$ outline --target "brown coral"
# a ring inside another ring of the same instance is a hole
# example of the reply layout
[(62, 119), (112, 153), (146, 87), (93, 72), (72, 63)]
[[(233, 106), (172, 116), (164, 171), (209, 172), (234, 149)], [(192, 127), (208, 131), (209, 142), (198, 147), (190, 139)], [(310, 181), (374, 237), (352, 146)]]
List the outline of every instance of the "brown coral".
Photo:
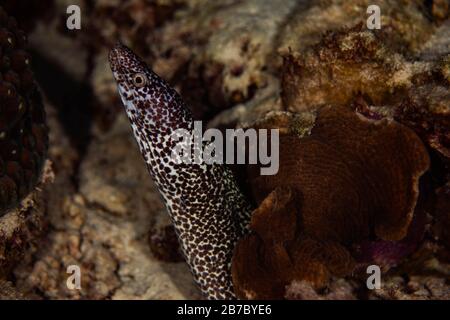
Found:
[(371, 121), (347, 108), (339, 107), (324, 107), (318, 114), (310, 136), (300, 138), (291, 132), (280, 136), (280, 157), (279, 172), (273, 176), (258, 176), (258, 171), (251, 169), (249, 173), (250, 182), (255, 198), (260, 205), (253, 215), (251, 225), (253, 232), (238, 243), (233, 260), (233, 279), (238, 296), (245, 298), (283, 298), (285, 286), (294, 280), (307, 280), (317, 288), (324, 287), (331, 275), (342, 276), (350, 274), (355, 263), (348, 249), (354, 244), (370, 238), (389, 240), (400, 240), (406, 236), (417, 203), (419, 178), (428, 169), (429, 159), (426, 149), (413, 131), (393, 121)]
[(37, 182), (46, 156), (48, 139), (43, 105), (29, 65), (30, 61), (29, 55), (25, 50), (26, 39), (24, 33), (18, 29), (16, 21), (9, 17), (0, 7), (0, 41), (1, 57), (0, 66), (1, 72), (0, 95), (0, 214), (13, 206), (27, 195)]

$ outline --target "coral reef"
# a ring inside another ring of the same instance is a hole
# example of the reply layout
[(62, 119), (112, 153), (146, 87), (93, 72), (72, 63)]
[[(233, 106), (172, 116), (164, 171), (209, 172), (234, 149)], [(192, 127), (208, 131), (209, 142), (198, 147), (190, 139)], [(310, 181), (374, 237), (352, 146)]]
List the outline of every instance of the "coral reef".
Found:
[(47, 229), (46, 210), (46, 188), (53, 178), (50, 162), (46, 162), (48, 140), (45, 119), (44, 106), (30, 67), (30, 56), (26, 50), (26, 38), (24, 33), (18, 28), (16, 20), (9, 16), (0, 6), (0, 50), (1, 54), (0, 63), (0, 297), (7, 299), (12, 298), (16, 299), (24, 297), (3, 279), (10, 277), (14, 268), (24, 257), (30, 248), (36, 248)]
[(386, 44), (385, 38), (389, 35), (368, 30), (361, 24), (352, 28), (326, 34), (321, 41), (306, 52), (302, 53), (293, 52), (284, 56), (282, 79), (282, 98), (284, 106), (291, 111), (301, 111), (312, 110), (322, 105), (329, 104), (340, 104), (344, 105), (350, 103), (356, 94), (362, 94), (370, 104), (379, 106), (395, 103), (395, 99), (403, 92), (413, 85), (412, 76), (430, 70), (429, 66), (425, 63), (407, 61), (405, 57), (390, 49)]
[[(378, 32), (367, 31), (360, 25), (338, 31), (329, 32), (310, 46), (304, 46), (305, 41), (299, 41), (301, 46), (296, 46), (298, 51), (288, 50), (283, 53), (284, 57), (282, 73), (282, 105), (288, 110), (314, 117), (318, 109), (325, 105), (350, 105), (366, 118), (376, 120), (393, 119), (413, 129), (423, 140), (431, 150), (435, 150), (432, 169), (433, 189), (448, 181), (448, 138), (450, 125), (449, 120), (449, 83), (447, 75), (448, 63), (448, 51), (445, 47), (448, 24), (443, 24), (423, 46), (421, 42), (427, 39), (426, 33), (434, 29), (433, 24), (428, 23), (428, 31), (415, 39), (409, 35), (408, 41), (398, 41), (398, 31), (389, 29)], [(444, 252), (432, 244), (437, 239), (445, 238), (442, 232), (448, 223), (446, 203), (448, 197), (444, 187), (438, 191), (438, 198), (435, 210), (431, 209), (435, 217), (427, 220), (422, 213), (418, 215), (410, 226), (408, 236), (400, 241), (376, 241), (352, 246), (353, 255), (355, 259), (378, 264), (386, 270), (406, 260), (398, 258), (416, 252), (411, 259), (426, 259), (434, 254), (444, 256), (441, 261), (448, 261)], [(256, 283), (253, 292), (245, 279), (240, 295), (250, 297), (267, 294), (272, 297), (282, 297), (283, 289), (279, 284), (273, 284), (273, 293), (266, 287), (261, 292)], [(250, 267), (253, 272), (260, 267), (259, 272), (272, 279), (270, 273), (274, 265), (286, 262), (284, 257), (265, 256), (261, 253), (259, 265)], [(418, 247), (423, 238), (425, 226), (432, 224), (439, 230), (437, 234), (432, 232), (430, 244), (427, 239), (417, 252)], [(317, 286), (317, 278), (323, 277), (323, 268), (315, 266), (308, 280)], [(299, 126), (307, 133), (312, 129), (308, 122)], [(415, 266), (413, 273), (427, 268), (423, 263)], [(424, 58), (415, 61), (411, 58), (415, 52)], [(310, 195), (298, 201), (308, 201)], [(243, 261), (249, 262), (254, 256)], [(311, 242), (310, 251), (315, 246)], [(301, 254), (301, 248), (295, 251)], [(446, 275), (445, 267), (441, 271)], [(305, 28), (306, 22), (300, 24)], [(258, 187), (265, 184), (256, 183)], [(261, 237), (266, 240), (267, 234)], [(302, 278), (301, 272), (297, 277)], [(286, 143), (291, 147), (293, 143)]]
[[(428, 168), (429, 158), (425, 147), (413, 131), (399, 124), (385, 120), (375, 121), (367, 119), (346, 108), (326, 107), (319, 111), (310, 135), (300, 138), (293, 132), (280, 136), (280, 170), (275, 176), (260, 176), (250, 169), (249, 176), (252, 191), (259, 206), (252, 216), (251, 227), (253, 234), (241, 240), (237, 246), (233, 260), (233, 279), (238, 295), (244, 298), (283, 298), (285, 286), (293, 281), (309, 280), (316, 288), (323, 288), (331, 275), (341, 276), (350, 275), (356, 264), (349, 251), (353, 246), (371, 238), (395, 241), (405, 238), (414, 214), (419, 190), (419, 179)], [(397, 259), (406, 253), (399, 251)]]
[[(426, 240), (421, 246), (427, 225), (438, 226), (431, 243), (437, 239), (446, 239), (444, 229), (448, 223), (445, 187), (439, 190), (435, 209), (424, 209), (423, 204), (418, 205), (413, 221), (410, 224), (419, 191), (418, 187), (408, 190), (395, 187), (395, 177), (377, 174), (378, 179), (387, 178), (389, 183), (369, 183), (372, 187), (355, 184), (355, 177), (345, 174), (347, 166), (341, 167), (339, 157), (344, 156), (352, 166), (365, 157), (361, 147), (372, 140), (365, 139), (350, 150), (335, 141), (343, 134), (349, 142), (352, 136), (347, 130), (352, 121), (348, 120), (344, 126), (339, 118), (333, 121), (334, 133), (323, 140), (325, 144), (317, 149), (328, 154), (314, 159), (314, 150), (309, 150), (306, 144), (296, 152), (295, 142), (281, 140), (281, 150), (286, 144), (288, 161), (283, 165), (281, 159), (279, 180), (260, 177), (250, 184), (260, 206), (254, 213), (251, 227), (255, 233), (238, 245), (234, 259), (233, 275), (241, 298), (280, 298), (294, 295), (285, 287), (291, 280), (309, 283), (314, 288), (323, 290), (332, 275), (339, 277), (357, 273), (361, 264), (376, 263), (386, 272), (392, 267), (401, 264), (411, 253), (414, 260), (442, 252)], [(280, 114), (257, 121), (253, 126), (264, 127), (264, 120), (271, 127), (287, 128), (315, 141), (314, 132), (326, 126), (317, 118), (312, 124), (307, 120), (315, 117), (331, 107), (348, 106), (367, 121), (395, 121), (410, 127), (433, 150), (432, 183), (426, 187), (432, 190), (448, 181), (448, 159), (449, 111), (448, 50), (443, 49), (448, 28), (444, 23), (422, 48), (421, 41), (428, 38), (421, 33), (417, 39), (409, 37), (407, 41), (399, 41), (398, 31), (389, 29), (378, 32), (368, 31), (361, 24), (327, 33), (309, 47), (296, 46), (298, 51), (288, 50), (283, 53), (281, 96), (283, 108), (296, 113), (295, 117), (300, 118), (297, 131)], [(370, 231), (365, 231), (349, 220), (349, 216), (339, 218), (339, 202), (357, 199), (355, 204), (341, 207), (363, 209), (371, 201), (352, 189), (357, 185), (358, 191), (371, 190), (372, 195), (377, 194), (371, 188), (383, 185), (383, 191), (369, 207), (374, 211), (388, 213), (382, 218), (386, 223), (380, 230), (376, 225), (376, 216), (354, 213), (350, 209), (343, 210), (368, 227)], [(384, 144), (383, 149), (371, 148), (371, 157), (363, 162), (369, 166), (376, 154), (398, 153), (398, 147), (387, 145), (395, 139), (380, 136), (374, 139)], [(387, 205), (384, 210), (380, 195), (387, 196), (389, 191), (393, 197), (385, 202), (403, 203), (393, 199), (401, 194), (410, 196), (414, 194), (410, 209)], [(276, 240), (260, 226), (275, 223), (274, 218), (287, 223), (291, 233), (278, 226), (285, 238)], [(394, 160), (387, 165), (394, 172), (408, 172), (409, 164)], [(332, 214), (323, 220), (309, 218), (311, 208)], [(319, 202), (311, 205), (314, 198), (310, 192), (316, 188), (328, 194), (318, 196)], [(335, 184), (333, 172), (339, 173), (336, 177), (354, 185)], [(341, 198), (335, 195), (341, 187), (352, 195)], [(434, 48), (443, 54), (429, 54), (430, 43), (439, 43)], [(286, 215), (302, 217), (294, 228), (295, 220), (286, 222)], [(328, 251), (330, 238), (341, 246)], [(300, 178), (291, 186), (294, 173), (301, 169)], [(283, 198), (279, 193), (282, 186), (291, 188)], [(428, 159), (418, 156), (423, 158), (421, 174), (426, 170)], [(412, 148), (402, 157), (416, 157)], [(295, 261), (302, 261), (302, 267), (295, 273)], [(423, 59), (412, 59), (414, 52), (420, 55), (423, 50)], [(323, 178), (317, 177), (322, 165), (330, 171), (323, 170)], [(433, 212), (434, 217), (426, 219), (424, 211)], [(409, 180), (417, 182), (417, 177), (412, 170)], [(340, 238), (339, 231), (351, 228), (340, 234), (356, 238)], [(414, 270), (425, 269), (424, 263), (415, 266)], [(313, 228), (313, 239), (304, 229)], [(334, 208), (328, 212), (327, 197)], [(407, 182), (402, 177), (397, 183), (404, 186)], [(396, 220), (388, 232), (381, 231)], [(422, 190), (422, 200), (431, 192)], [(370, 174), (366, 174), (365, 182), (371, 181)], [(429, 32), (436, 27), (428, 23)], [(352, 168), (353, 175), (361, 169)], [(376, 164), (381, 166), (382, 160), (378, 159)], [(335, 145), (340, 152), (332, 151)], [(402, 220), (401, 213), (408, 213)], [(358, 160), (350, 160), (353, 154)], [(334, 161), (326, 160), (330, 155)], [(304, 192), (301, 180), (306, 186)], [(395, 169), (393, 162), (400, 166)], [(427, 155), (422, 146), (422, 154)], [(371, 173), (378, 171), (372, 167)], [(387, 218), (391, 213), (393, 220)], [(272, 284), (262, 286), (263, 282)]]
[[(276, 248), (249, 268), (255, 275), (269, 277), (267, 287), (244, 272), (243, 264), (235, 266), (236, 272), (253, 286), (253, 297), (268, 296), (290, 299), (450, 299), (448, 279), (450, 275), (448, 187), (450, 179), (449, 136), (450, 31), (448, 0), (380, 1), (382, 29), (370, 31), (364, 28), (369, 0), (280, 1), (258, 0), (207, 1), (203, 0), (141, 0), (107, 1), (73, 0), (82, 8), (82, 30), (70, 31), (65, 28), (67, 1), (6, 1), (1, 1), (28, 32), (35, 73), (45, 94), (51, 144), (49, 152), (56, 180), (42, 193), (32, 192), (28, 197), (46, 198), (46, 207), (4, 215), (1, 219), (15, 222), (8, 231), (17, 227), (24, 232), (10, 233), (0, 240), (0, 248), (14, 247), (0, 263), (0, 273), (10, 281), (0, 283), (0, 295), (60, 299), (123, 299), (200, 298), (188, 269), (180, 259), (169, 220), (151, 182), (146, 177), (145, 169), (124, 118), (107, 60), (108, 50), (119, 38), (142, 56), (154, 70), (176, 87), (192, 108), (196, 118), (209, 121), (208, 126), (222, 129), (240, 127), (280, 128), (283, 135), (294, 135), (298, 140), (311, 139), (320, 109), (325, 106), (347, 107), (370, 125), (380, 120), (411, 128), (426, 147), (431, 159), (429, 172), (423, 178), (413, 219), (405, 218), (395, 229), (401, 236), (408, 225), (408, 234), (400, 240), (392, 241), (376, 236), (375, 221), (349, 219), (336, 222), (336, 239), (351, 225), (362, 234), (363, 226), (372, 231), (365, 241), (326, 241), (307, 236), (294, 243), (281, 243), (280, 235), (266, 228), (267, 220), (286, 232), (283, 236), (299, 239), (291, 224), (302, 231), (302, 193), (294, 187), (274, 189), (258, 196), (259, 186), (252, 186), (243, 174), (243, 186), (258, 198), (259, 209), (255, 211), (255, 235), (239, 249), (244, 252), (253, 245)], [(382, 267), (382, 289), (369, 291), (359, 273), (368, 262), (379, 263)], [(283, 246), (296, 248), (292, 255), (311, 262), (294, 274), (300, 281), (290, 281)], [(82, 291), (70, 291), (65, 287), (66, 269), (69, 264), (81, 265), (83, 277)], [(327, 221), (322, 219), (317, 229), (322, 237), (327, 234)], [(32, 12), (19, 9), (25, 2), (37, 9)], [(272, 272), (279, 267), (281, 281), (276, 284)], [(38, 246), (33, 244), (43, 232), (46, 240)], [(361, 179), (357, 171), (341, 178)], [(367, 194), (368, 199), (393, 193)], [(338, 164), (347, 161), (345, 155), (338, 154)], [(380, 143), (398, 140), (382, 136)], [(25, 221), (38, 222), (25, 228)], [(251, 297), (251, 289), (241, 295)], [(317, 250), (327, 247), (322, 256)], [(333, 269), (328, 261), (337, 261)], [(349, 196), (342, 201), (354, 201)]]
[[(448, 54), (439, 55), (432, 60), (411, 60), (389, 46), (390, 33), (367, 31), (361, 24), (354, 27), (326, 34), (321, 41), (302, 53), (290, 52), (284, 56), (281, 90), (282, 105), (291, 112), (313, 111), (325, 104), (344, 105), (361, 102), (358, 106), (359, 110), (367, 116), (377, 119), (392, 118), (414, 129), (432, 148), (437, 150), (448, 158), (448, 145), (450, 121), (450, 107), (448, 103), (450, 96), (450, 82), (447, 76), (449, 58)], [(441, 37), (445, 37), (446, 29), (440, 29)]]
[(30, 56), (25, 50), (26, 38), (24, 33), (18, 29), (16, 21), (10, 17), (0, 7), (0, 35), (1, 67), (0, 103), (0, 215), (20, 202), (33, 188), (39, 178), (46, 155), (48, 139), (45, 118), (44, 107), (30, 68)]
[(0, 299), (3, 300), (17, 300), (24, 299), (24, 297), (21, 293), (16, 290), (12, 284), (5, 281), (0, 281)]
[[(166, 214), (163, 210), (163, 205), (151, 180), (147, 178), (146, 169), (137, 148), (130, 148), (133, 144), (128, 122), (124, 115), (119, 116), (110, 131), (92, 142), (77, 175), (76, 166), (79, 161), (76, 150), (70, 143), (59, 121), (55, 108), (48, 104), (48, 117), (50, 129), (50, 142), (49, 157), (54, 160), (55, 180), (49, 189), (47, 199), (48, 205), (47, 214), (51, 231), (46, 237), (46, 241), (38, 248), (32, 249), (20, 265), (14, 271), (15, 285), (22, 294), (33, 295), (47, 299), (167, 299), (200, 298), (186, 264), (163, 262), (154, 257), (147, 241), (149, 231), (168, 224)], [(66, 286), (67, 275), (66, 270), (69, 265), (79, 265), (82, 273), (82, 290), (69, 290)], [(72, 177), (76, 175), (79, 180), (79, 186), (74, 185)]]
[(337, 280), (329, 284), (328, 292), (322, 295), (318, 294), (311, 285), (311, 284), (305, 281), (293, 281), (286, 289), (286, 293), (285, 298), (288, 300), (353, 300), (358, 299), (354, 293), (354, 285), (342, 279)]
[(118, 39), (122, 39), (132, 46), (142, 54), (149, 54), (149, 48), (146, 43), (154, 30), (162, 25), (168, 20), (172, 19), (176, 11), (183, 6), (183, 2), (175, 0), (160, 1), (125, 0), (127, 1), (99, 1), (95, 3), (84, 6), (89, 8), (88, 17), (88, 27), (90, 32), (84, 36), (89, 37), (89, 41), (97, 46), (102, 45), (109, 47), (115, 44)]
[(17, 208), (9, 210), (4, 216), (0, 217), (0, 279), (4, 279), (10, 275), (13, 269), (23, 258), (26, 253), (32, 248), (37, 248), (43, 235), (47, 230), (48, 222), (46, 219), (47, 206), (46, 202), (47, 192), (46, 193), (47, 185), (53, 181), (53, 173), (49, 162), (47, 162), (43, 173), (39, 182), (31, 193), (25, 197)]
[[(146, 59), (157, 73), (178, 87), (192, 109), (195, 119), (209, 119), (221, 111), (233, 105), (251, 100), (258, 90), (267, 87), (275, 78), (267, 68), (268, 62), (274, 58), (272, 46), (278, 30), (297, 3), (293, 0), (285, 1), (199, 1), (192, 1), (163, 1), (151, 5), (144, 1), (127, 1), (122, 5), (98, 4), (92, 13), (93, 30), (99, 30), (102, 38), (97, 44), (112, 43), (119, 37), (135, 51)], [(93, 82), (103, 88), (109, 85), (108, 79), (101, 79), (93, 77)], [(145, 16), (151, 19), (143, 19), (143, 12), (154, 12)], [(152, 17), (165, 18), (156, 23)], [(107, 90), (100, 95), (106, 100)]]
[[(326, 31), (336, 31), (340, 29), (366, 23), (367, 16), (366, 11), (369, 5), (375, 4), (368, 0), (355, 0), (351, 1), (339, 0), (332, 0), (328, 1), (313, 1), (293, 12), (281, 35), (279, 50), (284, 53), (290, 49), (295, 52), (305, 52), (318, 43)], [(381, 23), (382, 27), (377, 33), (389, 35), (384, 40), (386, 45), (401, 51), (418, 51), (423, 44), (433, 33), (436, 27), (436, 22), (429, 18), (429, 11), (425, 7), (424, 1), (417, 0), (407, 1), (384, 0), (376, 2), (382, 12)], [(442, 8), (442, 15), (447, 14), (446, 8)]]

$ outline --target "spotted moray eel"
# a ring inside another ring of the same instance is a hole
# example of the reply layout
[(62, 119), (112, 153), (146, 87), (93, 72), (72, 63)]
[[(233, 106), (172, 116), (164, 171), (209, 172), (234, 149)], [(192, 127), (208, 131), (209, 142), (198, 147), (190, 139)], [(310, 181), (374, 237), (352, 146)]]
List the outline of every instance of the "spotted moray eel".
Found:
[(155, 182), (167, 208), (173, 224), (185, 258), (202, 293), (209, 299), (235, 299), (231, 277), (231, 258), (236, 241), (247, 231), (251, 208), (239, 189), (233, 175), (225, 165), (216, 164), (208, 165), (204, 163), (182, 164), (176, 163), (171, 155), (176, 142), (170, 135), (176, 129), (185, 129), (192, 133), (194, 126), (193, 117), (178, 93), (156, 74), (135, 54), (128, 48), (119, 43), (111, 51), (109, 57), (110, 64), (118, 89), (135, 137), (150, 174)]

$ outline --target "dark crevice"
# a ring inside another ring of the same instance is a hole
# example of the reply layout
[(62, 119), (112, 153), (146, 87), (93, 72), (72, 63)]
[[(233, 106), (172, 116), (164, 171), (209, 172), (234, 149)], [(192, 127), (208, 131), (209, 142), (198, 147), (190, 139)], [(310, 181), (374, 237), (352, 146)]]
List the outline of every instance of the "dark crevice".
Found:
[(77, 150), (80, 159), (76, 165), (74, 175), (72, 176), (73, 182), (78, 189), (78, 183), (77, 179), (79, 166), (86, 153), (89, 144), (91, 139), (91, 129), (93, 120), (93, 105), (95, 105), (95, 99), (90, 84), (77, 81), (60, 67), (43, 56), (34, 50), (30, 50), (32, 55), (33, 63), (33, 69), (36, 79), (39, 84), (41, 89), (51, 104), (55, 107), (59, 121), (62, 123), (63, 130), (68, 137), (72, 146)]

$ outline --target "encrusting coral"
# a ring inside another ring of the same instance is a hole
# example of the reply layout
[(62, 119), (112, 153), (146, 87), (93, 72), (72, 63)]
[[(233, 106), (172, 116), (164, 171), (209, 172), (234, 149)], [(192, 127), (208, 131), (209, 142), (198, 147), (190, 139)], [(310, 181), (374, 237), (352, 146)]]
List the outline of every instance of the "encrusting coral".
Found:
[[(359, 113), (370, 119), (393, 119), (413, 129), (427, 147), (432, 159), (431, 169), (424, 182), (432, 175), (434, 185), (419, 194), (436, 196), (435, 210), (425, 211), (426, 227), (421, 214), (414, 214), (410, 227), (418, 230), (397, 241), (379, 240), (374, 235), (354, 246), (326, 242), (328, 256), (313, 259), (323, 243), (309, 236), (297, 250), (311, 262), (300, 275), (306, 279), (289, 283), (279, 295), (289, 299), (312, 299), (345, 297), (386, 299), (443, 298), (435, 283), (442, 283), (441, 290), (448, 290), (448, 270), (440, 258), (450, 259), (448, 252), (448, 187), (442, 187), (449, 180), (448, 149), (448, 96), (449, 72), (447, 23), (448, 9), (447, 0), (377, 1), (382, 11), (382, 30), (372, 31), (350, 27), (366, 20), (369, 0), (285, 1), (255, 0), (221, 1), (177, 0), (75, 1), (83, 10), (83, 32), (68, 32), (64, 29), (66, 1), (54, 0), (58, 4), (53, 24), (39, 24), (32, 36), (34, 49), (52, 61), (60, 63), (76, 79), (88, 84), (103, 107), (97, 115), (112, 125), (107, 135), (94, 129), (87, 156), (73, 161), (80, 171), (59, 170), (57, 177), (61, 181), (51, 192), (48, 214), (52, 224), (47, 246), (40, 247), (35, 256), (15, 271), (15, 285), (24, 284), (44, 298), (110, 298), (115, 299), (198, 298), (200, 294), (192, 287), (190, 274), (183, 264), (158, 262), (154, 257), (172, 260), (173, 231), (163, 225), (163, 236), (154, 235), (153, 222), (161, 220), (161, 205), (153, 186), (145, 178), (136, 150), (131, 150), (128, 124), (114, 107), (118, 101), (110, 72), (106, 68), (108, 47), (119, 37), (137, 51), (154, 70), (178, 89), (188, 101), (197, 118), (208, 119), (226, 108), (209, 127), (230, 128), (236, 125), (246, 127), (258, 119), (262, 126), (267, 125), (263, 116), (270, 111), (282, 116), (273, 121), (272, 126), (303, 136), (309, 135), (314, 125), (317, 110), (325, 104), (335, 105), (335, 97), (344, 105), (356, 104)], [(325, 290), (315, 291), (310, 285), (321, 281), (327, 274), (344, 275), (363, 259), (390, 266), (397, 263), (399, 256), (414, 250), (398, 267), (382, 273), (383, 285), (381, 290), (365, 290), (365, 284), (352, 276), (330, 281)], [(276, 208), (269, 212), (271, 217), (282, 213), (284, 218), (267, 221), (261, 207), (256, 229), (265, 234), (264, 224), (274, 224), (292, 236), (288, 224), (299, 215), (298, 191), (282, 187), (266, 199), (267, 206), (278, 199)], [(86, 266), (82, 292), (72, 292), (60, 285), (67, 263)], [(68, 152), (53, 125), (52, 132), (59, 137), (51, 143), (58, 156), (55, 167), (69, 160)], [(332, 272), (323, 267), (331, 253), (345, 263)], [(291, 88), (309, 87), (304, 96), (287, 90), (287, 76), (299, 83)], [(298, 112), (306, 109), (311, 112), (294, 114), (292, 123), (284, 122), (290, 115), (278, 111), (286, 110)], [(256, 263), (257, 275), (268, 266)], [(54, 42), (49, 35), (52, 31), (60, 34)], [(69, 62), (74, 57), (79, 58), (81, 66)], [(279, 242), (279, 235), (270, 233), (269, 238)], [(256, 280), (254, 291), (259, 294), (258, 286), (265, 287)], [(417, 258), (424, 263), (419, 268), (413, 260)], [(296, 67), (295, 73), (287, 74), (287, 69)], [(288, 95), (295, 99), (293, 104), (287, 103)], [(273, 265), (283, 265), (273, 256)], [(283, 208), (295, 209), (297, 216)], [(416, 240), (423, 237), (418, 249)], [(283, 102), (278, 96), (283, 89)], [(349, 79), (341, 75), (349, 71)], [(282, 57), (276, 54), (281, 48)], [(117, 121), (111, 122), (118, 113)]]
[(321, 41), (304, 52), (289, 52), (285, 54), (282, 70), (281, 98), (284, 108), (293, 112), (313, 110), (326, 104), (345, 105), (356, 101), (362, 97), (365, 105), (370, 106), (359, 111), (374, 119), (392, 118), (412, 128), (433, 148), (449, 157), (450, 153), (448, 145), (450, 121), (450, 82), (448, 77), (449, 55), (438, 57), (432, 61), (422, 60), (410, 60), (389, 45), (390, 33), (376, 32), (365, 29), (361, 24), (353, 27), (325, 34)]
[(253, 194), (259, 206), (253, 213), (250, 227), (253, 232), (238, 243), (233, 260), (233, 279), (237, 295), (242, 298), (283, 298), (285, 286), (294, 281), (308, 280), (317, 288), (323, 288), (331, 276), (343, 276), (351, 274), (356, 264), (351, 252), (352, 246), (368, 239), (401, 240), (406, 236), (416, 207), (419, 189), (419, 179), (429, 167), (429, 156), (422, 142), (412, 130), (394, 121), (384, 120), (376, 121), (370, 120), (348, 108), (340, 107), (325, 107), (319, 111), (310, 135), (301, 137), (291, 131), (280, 136), (280, 170), (275, 176), (260, 176), (253, 170), (249, 169), (249, 179)]
[(3, 300), (15, 300), (24, 299), (24, 296), (14, 288), (11, 284), (11, 283), (0, 280), (0, 299)]
[[(429, 150), (433, 160), (429, 190), (422, 195), (429, 203), (433, 202), (433, 189), (438, 188), (434, 209), (430, 207), (414, 217), (409, 229), (408, 235), (399, 241), (368, 240), (353, 246), (353, 255), (359, 261), (371, 262), (381, 266), (386, 270), (402, 261), (399, 257), (414, 252), (424, 246), (432, 246), (426, 241), (421, 245), (424, 235), (445, 246), (446, 238), (445, 227), (450, 221), (445, 209), (448, 196), (443, 185), (449, 182), (450, 146), (450, 101), (449, 60), (447, 40), (449, 27), (447, 23), (438, 28), (433, 38), (422, 44), (423, 35), (411, 36), (403, 41), (393, 41), (402, 37), (395, 28), (384, 28), (379, 31), (369, 31), (361, 25), (326, 33), (319, 42), (300, 52), (293, 51), (285, 52), (282, 73), (282, 104), (287, 110), (295, 112), (304, 112), (313, 114), (324, 105), (352, 105), (364, 117), (374, 120), (387, 119), (394, 120), (410, 128), (418, 135)], [(423, 249), (429, 255), (439, 249)], [(427, 226), (433, 225), (430, 236), (427, 231)], [(414, 259), (419, 259), (419, 252)]]
[(48, 144), (47, 130), (45, 119), (44, 107), (30, 68), (30, 57), (25, 50), (26, 40), (25, 34), (18, 29), (16, 21), (7, 15), (4, 10), (0, 8), (0, 46), (1, 54), (0, 67), (1, 71), (0, 96), (0, 215), (14, 206), (29, 193), (38, 181), (46, 155)]
[[(291, 16), (286, 26), (280, 34), (280, 51), (286, 51), (289, 47), (294, 51), (302, 51), (318, 43), (325, 31), (335, 31), (345, 27), (355, 26), (362, 22), (365, 26), (368, 17), (367, 8), (375, 3), (371, 0), (328, 0), (326, 1), (312, 1), (295, 11)], [(439, 19), (432, 19), (430, 9), (420, 0), (403, 1), (391, 0), (379, 0), (375, 4), (380, 7), (381, 17), (381, 29), (375, 31), (387, 35), (384, 40), (391, 46), (402, 51), (417, 51), (434, 31)], [(445, 18), (446, 11), (443, 7), (440, 14)]]
[(426, 64), (414, 64), (409, 62), (401, 55), (391, 50), (386, 44), (386, 33), (369, 31), (361, 24), (352, 28), (328, 33), (323, 37), (321, 41), (302, 53), (292, 52), (284, 55), (282, 78), (282, 96), (283, 104), (291, 111), (301, 111), (310, 110), (327, 103), (338, 104), (348, 104), (357, 92), (363, 92), (366, 99), (375, 105), (382, 105), (393, 101), (398, 94), (412, 85), (410, 77), (415, 70), (425, 69)]
[(52, 182), (54, 177), (50, 161), (46, 161), (43, 171), (37, 184), (34, 190), (27, 195), (16, 208), (10, 210), (4, 215), (0, 217), (0, 283), (3, 278), (8, 276), (17, 263), (22, 260), (27, 250), (37, 247), (42, 236), (47, 230), (47, 222), (46, 218), (47, 208), (46, 200), (47, 190), (46, 186)]

